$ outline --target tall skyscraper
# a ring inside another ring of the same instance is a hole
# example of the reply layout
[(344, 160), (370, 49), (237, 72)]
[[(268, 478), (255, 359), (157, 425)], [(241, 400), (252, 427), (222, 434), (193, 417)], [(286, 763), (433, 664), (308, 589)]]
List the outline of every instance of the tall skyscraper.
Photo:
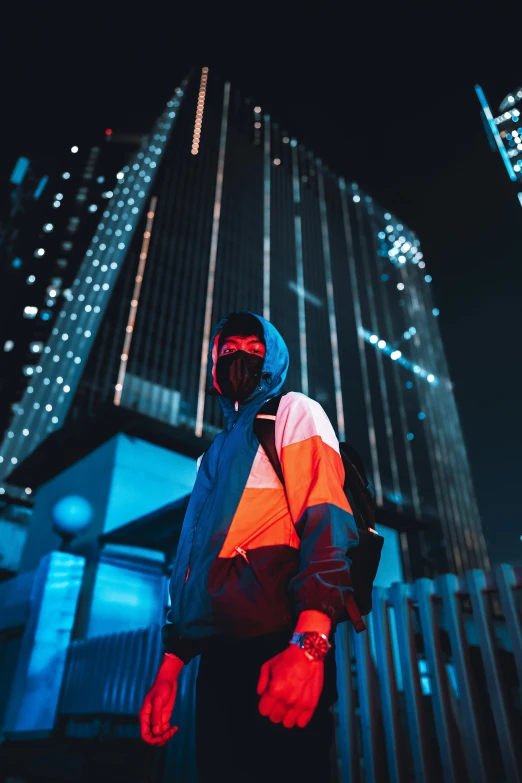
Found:
[(405, 577), (489, 566), (461, 429), (430, 290), (431, 281), (418, 238), (399, 219), (379, 206), (370, 196), (329, 169), (258, 106), (245, 98), (205, 67), (181, 84), (136, 154), (123, 167), (41, 356), (0, 449), (3, 476), (17, 482), (26, 480), (28, 464), (39, 465), (48, 477), (53, 461), (62, 469), (65, 450), (57, 445), (69, 432), (109, 427), (124, 416), (140, 417), (152, 440), (172, 437), (173, 447), (197, 457), (222, 426), (218, 401), (205, 395), (207, 350), (212, 323), (234, 309), (249, 309), (271, 319), (286, 339), (292, 360), (286, 388), (305, 392), (323, 405), (340, 437), (357, 446), (374, 480), (380, 523), (399, 532)]
[(522, 100), (522, 86), (507, 95), (499, 105), (499, 114), (495, 117), (492, 112), (481, 86), (476, 84), (475, 88), (482, 110), (484, 123), (490, 144), (492, 149), (499, 152), (509, 177), (516, 187), (519, 201), (522, 207), (522, 122), (521, 113), (517, 106)]

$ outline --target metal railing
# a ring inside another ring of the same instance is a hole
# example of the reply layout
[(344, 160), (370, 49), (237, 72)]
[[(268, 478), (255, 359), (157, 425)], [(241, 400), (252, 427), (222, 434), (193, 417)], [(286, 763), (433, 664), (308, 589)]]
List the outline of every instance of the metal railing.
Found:
[(338, 659), (339, 679), (338, 726), (339, 778), (342, 783), (389, 781), (393, 783), (412, 781), (458, 783), (517, 783), (521, 780), (522, 720), (522, 627), (521, 622), (522, 570), (503, 565), (488, 574), (476, 569), (460, 577), (449, 574), (432, 580), (421, 579), (412, 584), (393, 584), (389, 589), (375, 588), (372, 613), (368, 619), (368, 633), (356, 635), (345, 628), (338, 629)]
[[(425, 783), (520, 783), (522, 764), (522, 569), (504, 565), (487, 574), (476, 569), (460, 577), (449, 575), (373, 590), (373, 613), (367, 618), (368, 632), (356, 634), (344, 624), (337, 630), (338, 702), (336, 706), (338, 770), (338, 783), (408, 783), (413, 780)], [(138, 737), (136, 716), (161, 658), (160, 627), (156, 627), (74, 641), (65, 650), (60, 642), (58, 657), (46, 655), (46, 664), (53, 662), (53, 693), (61, 693), (54, 712), (69, 736), (94, 737), (104, 721), (120, 727), (120, 736)], [(22, 716), (33, 713), (31, 705), (34, 668), (42, 658), (37, 645), (48, 651), (48, 637), (39, 635), (39, 620), (46, 605), (36, 594), (50, 595), (59, 587), (68, 624), (56, 616), (56, 640), (71, 628), (81, 563), (52, 554), (41, 569), (41, 591), (36, 589), (38, 579), (21, 578), (1, 587), (4, 627), (18, 625), (26, 663), (18, 667), (4, 725), (11, 738), (31, 727)], [(181, 729), (168, 751), (169, 774), (177, 773), (177, 779), (195, 781), (194, 734), (196, 660), (182, 670), (174, 719)], [(49, 725), (53, 710), (43, 712), (40, 728)]]

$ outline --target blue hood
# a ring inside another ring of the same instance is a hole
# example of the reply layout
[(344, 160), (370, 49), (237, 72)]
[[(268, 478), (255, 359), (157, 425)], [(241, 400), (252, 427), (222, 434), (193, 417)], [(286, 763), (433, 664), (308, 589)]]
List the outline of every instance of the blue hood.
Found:
[[(273, 325), (261, 316), (247, 311), (237, 311), (251, 315), (259, 320), (263, 328), (266, 348), (266, 353), (260, 385), (256, 390), (245, 402), (240, 404), (239, 412), (235, 411), (233, 402), (219, 394), (219, 400), (224, 413), (226, 429), (246, 410), (256, 413), (266, 400), (275, 396), (280, 393), (287, 375), (289, 364), (289, 356), (287, 347), (281, 335)], [(207, 377), (209, 390), (217, 393), (214, 384), (214, 371), (217, 358), (217, 345), (221, 331), (228, 321), (230, 315), (221, 320), (214, 329), (210, 342), (207, 366), (208, 370)]]

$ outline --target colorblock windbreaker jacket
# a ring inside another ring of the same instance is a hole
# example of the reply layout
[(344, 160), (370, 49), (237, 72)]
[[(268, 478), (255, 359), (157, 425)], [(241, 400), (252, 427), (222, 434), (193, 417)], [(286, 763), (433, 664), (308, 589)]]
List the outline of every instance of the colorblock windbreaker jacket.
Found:
[[(162, 631), (165, 652), (171, 652), (186, 662), (203, 650), (208, 640), (220, 636), (255, 636), (292, 627), (301, 611), (313, 609), (326, 613), (334, 623), (344, 614), (346, 594), (351, 591), (349, 548), (358, 544), (357, 529), (343, 488), (344, 470), (335, 433), (322, 407), (304, 394), (290, 392), (282, 397), (275, 424), (276, 446), (285, 479), (284, 489), (254, 433), (253, 421), (264, 402), (280, 393), (287, 373), (289, 360), (287, 346), (273, 325), (256, 315), (264, 328), (266, 354), (260, 386), (236, 412), (234, 402), (220, 396), (226, 424), (202, 460), (184, 521), (170, 583), (171, 607)], [(214, 385), (219, 335), (227, 319), (220, 321), (212, 336), (208, 362), (210, 387)]]

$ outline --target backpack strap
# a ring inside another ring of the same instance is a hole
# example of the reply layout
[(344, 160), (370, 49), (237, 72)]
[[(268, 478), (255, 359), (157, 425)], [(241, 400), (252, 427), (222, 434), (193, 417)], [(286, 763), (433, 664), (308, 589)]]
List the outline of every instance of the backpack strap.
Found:
[(267, 401), (258, 412), (254, 421), (254, 431), (283, 487), (285, 487), (284, 478), (280, 461), (277, 452), (275, 440), (275, 422), (278, 408), (283, 395), (279, 395)]
[(353, 592), (347, 593), (344, 603), (347, 613), (356, 633), (359, 633), (366, 630), (366, 625), (359, 611)]

